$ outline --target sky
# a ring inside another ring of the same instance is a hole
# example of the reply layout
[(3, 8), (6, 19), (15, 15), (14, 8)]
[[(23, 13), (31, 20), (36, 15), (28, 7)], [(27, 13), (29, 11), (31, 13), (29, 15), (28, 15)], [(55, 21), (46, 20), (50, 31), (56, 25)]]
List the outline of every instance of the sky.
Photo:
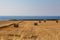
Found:
[(0, 0), (0, 16), (60, 16), (60, 0)]

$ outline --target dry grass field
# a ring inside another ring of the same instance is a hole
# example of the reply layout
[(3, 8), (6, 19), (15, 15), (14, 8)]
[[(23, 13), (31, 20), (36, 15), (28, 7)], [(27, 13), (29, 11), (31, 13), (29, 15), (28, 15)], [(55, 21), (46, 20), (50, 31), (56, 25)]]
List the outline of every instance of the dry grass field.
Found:
[(44, 21), (43, 19), (43, 21), (37, 20), (21, 20), (17, 21), (0, 21), (0, 40), (60, 40), (60, 20), (58, 20), (58, 22), (51, 20)]

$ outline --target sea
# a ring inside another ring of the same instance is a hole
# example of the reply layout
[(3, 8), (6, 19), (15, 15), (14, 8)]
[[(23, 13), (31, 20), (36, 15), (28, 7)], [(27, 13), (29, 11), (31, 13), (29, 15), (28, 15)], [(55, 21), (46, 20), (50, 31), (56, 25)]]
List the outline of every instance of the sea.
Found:
[(40, 19), (38, 20), (42, 19), (46, 20), (47, 19), (56, 19), (60, 20), (60, 16), (0, 16), (0, 20), (10, 20), (15, 19), (19, 20), (30, 19)]

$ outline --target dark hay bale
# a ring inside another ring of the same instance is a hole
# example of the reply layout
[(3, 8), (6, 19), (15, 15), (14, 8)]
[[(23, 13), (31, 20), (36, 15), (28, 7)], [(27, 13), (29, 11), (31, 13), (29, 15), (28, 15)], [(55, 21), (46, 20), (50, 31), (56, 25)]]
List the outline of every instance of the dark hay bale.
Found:
[(14, 27), (17, 27), (15, 28), (19, 27), (19, 24), (15, 24), (14, 22)]
[(35, 26), (39, 25), (37, 24), (39, 23), (34, 23)]

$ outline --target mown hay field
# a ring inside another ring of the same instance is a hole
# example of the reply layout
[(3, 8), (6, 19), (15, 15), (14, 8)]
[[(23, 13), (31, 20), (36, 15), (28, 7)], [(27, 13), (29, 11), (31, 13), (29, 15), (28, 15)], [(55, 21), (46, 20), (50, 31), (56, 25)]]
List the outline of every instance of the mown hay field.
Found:
[[(0, 40), (60, 40), (60, 20), (58, 20), (58, 23), (55, 21), (50, 20), (45, 22), (44, 21), (34, 20), (35, 21), (31, 20), (26, 20), (28, 21), (24, 20), (22, 21), (20, 20), (18, 21), (1, 21), (0, 24)], [(18, 25), (18, 27), (14, 27), (17, 25)]]

